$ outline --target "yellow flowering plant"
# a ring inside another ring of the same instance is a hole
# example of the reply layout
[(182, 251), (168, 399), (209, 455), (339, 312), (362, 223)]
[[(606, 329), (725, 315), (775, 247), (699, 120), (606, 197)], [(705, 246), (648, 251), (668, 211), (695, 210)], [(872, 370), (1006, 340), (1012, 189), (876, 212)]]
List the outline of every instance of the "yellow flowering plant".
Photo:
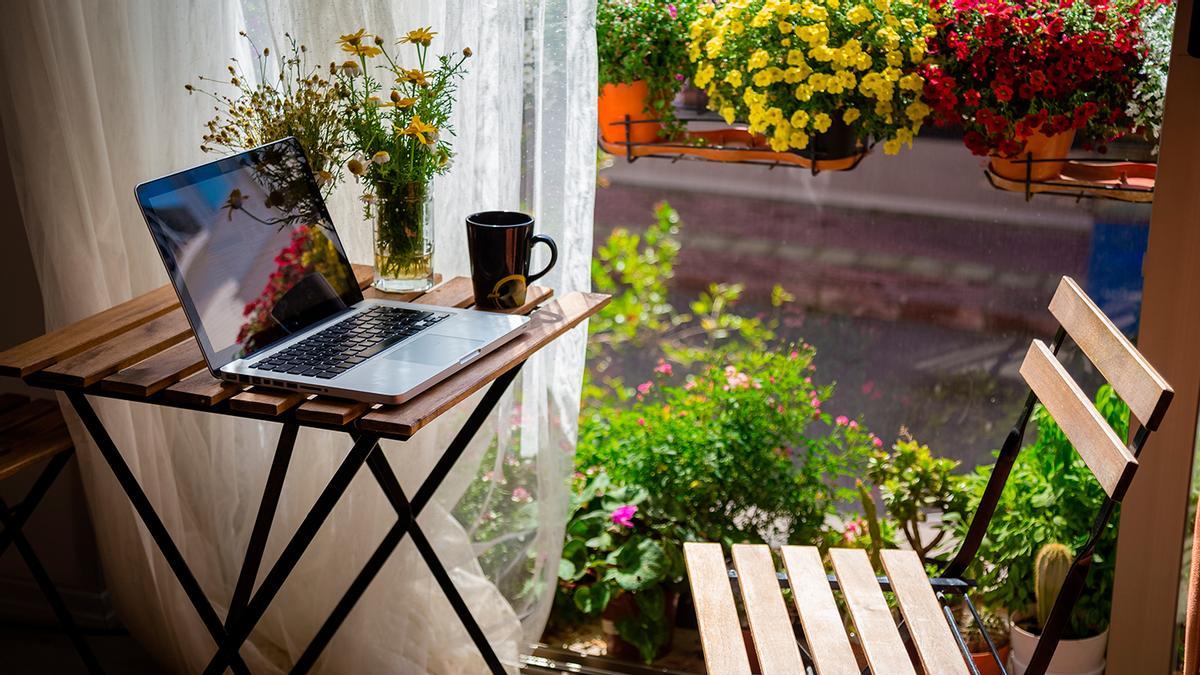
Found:
[(847, 132), (863, 146), (880, 141), (886, 154), (896, 154), (904, 144), (910, 146), (930, 110), (921, 97), (924, 81), (917, 71), (927, 61), (926, 38), (935, 32), (933, 11), (926, 0), (731, 0), (720, 5), (701, 5), (698, 18), (690, 26), (689, 58), (695, 63), (694, 84), (707, 90), (710, 108), (720, 113), (729, 124), (739, 119), (748, 123), (750, 132), (766, 136), (773, 151), (823, 151), (815, 136)]
[(383, 38), (361, 29), (337, 40), (350, 59), (329, 66), (342, 95), (342, 115), (346, 127), (348, 147), (353, 154), (345, 168), (365, 187), (363, 198), (365, 217), (376, 220), (376, 274), (383, 279), (428, 276), (432, 253), (431, 236), (426, 231), (428, 187), (433, 177), (448, 170), (452, 153), (449, 140), (453, 133), (449, 125), (458, 81), (465, 75), (464, 62), (473, 54), (468, 47), (456, 54), (430, 55), (428, 51), (437, 33), (427, 27), (411, 30), (395, 42), (396, 46), (411, 46), (415, 52), (415, 67), (406, 67)]

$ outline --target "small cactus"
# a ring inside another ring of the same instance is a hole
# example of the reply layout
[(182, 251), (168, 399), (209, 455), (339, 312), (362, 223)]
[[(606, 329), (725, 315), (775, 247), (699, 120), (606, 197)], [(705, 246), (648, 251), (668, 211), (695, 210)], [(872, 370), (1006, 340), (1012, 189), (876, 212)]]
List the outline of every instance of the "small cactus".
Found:
[(1037, 620), (1040, 627), (1045, 628), (1054, 604), (1061, 590), (1073, 562), (1074, 555), (1070, 548), (1060, 543), (1052, 542), (1043, 546), (1038, 552), (1035, 558), (1035, 591)]

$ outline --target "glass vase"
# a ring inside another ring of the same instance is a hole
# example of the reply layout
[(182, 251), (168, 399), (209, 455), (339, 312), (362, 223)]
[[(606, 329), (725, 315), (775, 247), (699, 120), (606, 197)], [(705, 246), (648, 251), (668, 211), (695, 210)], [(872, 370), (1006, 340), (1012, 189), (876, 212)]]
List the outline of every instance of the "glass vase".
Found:
[(387, 293), (408, 293), (425, 291), (433, 286), (434, 278), (432, 266), (433, 254), (433, 237), (432, 194), (428, 184), (407, 183), (378, 190), (375, 206), (374, 239), (375, 278), (374, 287)]

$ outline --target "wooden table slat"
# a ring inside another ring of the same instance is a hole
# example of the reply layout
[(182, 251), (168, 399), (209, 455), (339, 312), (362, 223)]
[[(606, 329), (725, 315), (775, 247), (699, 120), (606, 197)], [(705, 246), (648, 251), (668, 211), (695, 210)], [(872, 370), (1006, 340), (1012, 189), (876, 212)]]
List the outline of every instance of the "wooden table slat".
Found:
[(398, 406), (384, 406), (365, 415), (359, 421), (359, 429), (393, 435), (410, 436), (438, 416), (492, 381), (601, 309), (609, 300), (608, 295), (574, 292), (551, 302), (533, 314), (531, 322), (523, 332), (494, 351), (482, 357), (468, 368), (436, 384), (413, 400)]
[(102, 389), (133, 396), (147, 397), (205, 368), (204, 360), (198, 345), (194, 339), (186, 339), (181, 342), (142, 361), (105, 378), (101, 383)]
[(925, 672), (931, 675), (970, 675), (968, 668), (919, 557), (913, 550), (882, 550), (881, 558), (907, 627)]
[(860, 675), (860, 670), (848, 637), (824, 568), (819, 550), (811, 546), (782, 546), (781, 552), (793, 592), (793, 600), (799, 615), (805, 638), (818, 675)]
[(159, 317), (179, 306), (174, 290), (168, 284), (104, 311), (38, 337), (0, 353), (0, 375), (18, 376), (24, 378), (65, 358), (72, 356), (121, 334), (130, 329)]
[(0, 412), (4, 412), (26, 403), (30, 400), (29, 397), (20, 394), (12, 393), (0, 394)]
[(780, 588), (773, 559), (769, 547), (763, 544), (737, 544), (732, 547), (733, 562), (737, 571), (745, 611), (758, 657), (760, 672), (764, 675), (803, 673), (804, 667), (796, 641), (794, 632)]
[(684, 544), (685, 559), (707, 671), (724, 675), (750, 675), (751, 670), (721, 545), (716, 543), (690, 542)]
[(206, 368), (199, 372), (186, 378), (166, 388), (164, 395), (167, 400), (192, 407), (202, 408), (215, 406), (246, 388), (244, 385), (215, 378)]
[(133, 328), (114, 338), (66, 358), (31, 376), (30, 383), (81, 388), (89, 387), (103, 378), (150, 356), (185, 339), (191, 340), (190, 327), (181, 309), (175, 309), (159, 317)]
[(11, 431), (47, 414), (60, 412), (57, 401), (48, 399), (35, 399), (21, 406), (10, 410), (0, 415), (0, 433)]
[(431, 289), (413, 302), (448, 307), (466, 308), (473, 304), (474, 296), (470, 278), (458, 276), (451, 279)]
[(829, 551), (838, 581), (872, 672), (893, 675), (916, 675), (914, 668), (865, 550), (836, 548)]
[(344, 426), (349, 424), (360, 417), (372, 408), (373, 404), (319, 396), (301, 404), (295, 413), (298, 421), (333, 426)]
[(266, 416), (277, 416), (307, 400), (311, 394), (296, 392), (290, 392), (267, 388), (254, 387), (233, 396), (230, 402), (230, 409), (237, 411)]
[(22, 471), (30, 466), (71, 448), (73, 443), (56, 403), (53, 411), (47, 412), (21, 426), (11, 433), (6, 433), (3, 445), (0, 449), (0, 481)]

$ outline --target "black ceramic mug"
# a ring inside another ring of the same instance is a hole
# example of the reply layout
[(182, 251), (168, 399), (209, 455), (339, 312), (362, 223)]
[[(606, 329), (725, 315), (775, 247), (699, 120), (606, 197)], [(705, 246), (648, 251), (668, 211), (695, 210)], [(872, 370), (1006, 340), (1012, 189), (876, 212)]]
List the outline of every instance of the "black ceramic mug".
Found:
[[(552, 269), (557, 259), (557, 248), (553, 239), (544, 234), (533, 234), (534, 219), (527, 214), (503, 211), (489, 211), (472, 214), (466, 218), (468, 247), (476, 306), (485, 309), (512, 309), (525, 304), (527, 285), (542, 276)], [(533, 245), (539, 242), (546, 244), (550, 250), (550, 261), (544, 269), (530, 276), (529, 269)]]

